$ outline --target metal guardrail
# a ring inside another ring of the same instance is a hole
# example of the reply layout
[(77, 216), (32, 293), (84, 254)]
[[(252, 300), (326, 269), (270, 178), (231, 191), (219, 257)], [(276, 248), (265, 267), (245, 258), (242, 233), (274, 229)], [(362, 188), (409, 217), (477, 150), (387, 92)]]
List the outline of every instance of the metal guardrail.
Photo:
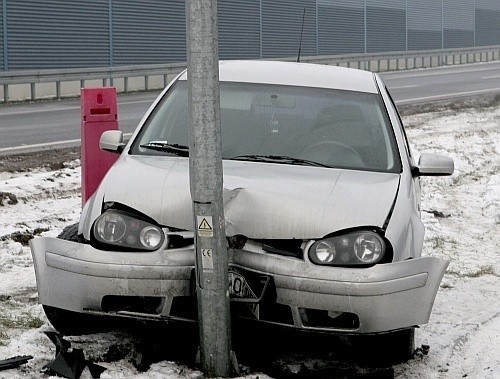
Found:
[(419, 51), (387, 52), (367, 54), (355, 54), (331, 56), (323, 56), (306, 57), (300, 60), (306, 62), (324, 64), (331, 64), (362, 69), (377, 72), (404, 70), (435, 67), (493, 61), (500, 60), (500, 45), (476, 48), (431, 50)]
[[(100, 81), (100, 83), (91, 85), (114, 86), (117, 79), (121, 79), (119, 92), (133, 92), (138, 90), (147, 91), (151, 89), (159, 89), (165, 87), (172, 79), (186, 68), (185, 63), (176, 63), (172, 64), (159, 64), (134, 66), (100, 67), (69, 69), (25, 70), (0, 72), (0, 82), (3, 87), (3, 94), (0, 98), (4, 102), (24, 100), (36, 100), (50, 98), (59, 99), (79, 95), (79, 91), (63, 89), (62, 83), (78, 82), (77, 88), (84, 88), (89, 81)], [(52, 89), (37, 92), (37, 84), (43, 83), (55, 84)], [(128, 83), (133, 78), (141, 78), (141, 85), (132, 87)], [(10, 88), (18, 85), (19, 96), (10, 97)], [(25, 96), (26, 92), (22, 86), (29, 86), (29, 96)], [(150, 83), (150, 77), (155, 77), (154, 83)]]
[[(81, 68), (73, 69), (30, 70), (0, 72), (0, 101), (4, 102), (29, 100), (50, 99), (57, 99), (79, 95), (79, 89), (89, 84), (93, 86), (115, 86), (119, 93), (154, 90), (162, 89), (179, 73), (186, 68), (186, 63), (173, 63), (171, 64), (137, 65), (129, 66)], [(349, 67), (379, 72), (414, 69), (500, 60), (500, 46), (490, 46), (462, 49), (452, 49), (400, 52), (388, 52), (368, 54), (356, 54), (325, 56), (316, 56), (302, 57), (301, 62), (315, 63)], [(294, 57), (278, 59), (284, 61), (296, 61)]]

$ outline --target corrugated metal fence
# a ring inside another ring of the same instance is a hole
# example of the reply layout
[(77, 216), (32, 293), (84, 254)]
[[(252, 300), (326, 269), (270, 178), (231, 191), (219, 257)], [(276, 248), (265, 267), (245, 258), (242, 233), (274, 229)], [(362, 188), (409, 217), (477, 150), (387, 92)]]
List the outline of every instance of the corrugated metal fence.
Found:
[[(474, 47), (500, 45), (500, 0), (218, 0), (220, 58), (225, 59), (273, 58), (297, 55), (301, 33), (303, 16), (302, 54), (307, 56)], [(185, 0), (0, 0), (0, 70), (73, 68), (152, 64), (182, 62), (186, 60), (185, 25)]]

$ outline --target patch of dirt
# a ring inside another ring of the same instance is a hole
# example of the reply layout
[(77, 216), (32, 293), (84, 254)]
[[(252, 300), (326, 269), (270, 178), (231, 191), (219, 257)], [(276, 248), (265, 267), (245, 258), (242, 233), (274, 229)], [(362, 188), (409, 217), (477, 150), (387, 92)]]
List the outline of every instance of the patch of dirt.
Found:
[(10, 205), (14, 205), (18, 203), (18, 199), (17, 198), (14, 194), (6, 192), (0, 192), (0, 206), (4, 206), (4, 203), (2, 202), (6, 201), (6, 203)]
[(24, 247), (28, 245), (30, 240), (34, 238), (34, 236), (40, 235), (40, 234), (49, 230), (49, 228), (36, 228), (33, 232), (29, 231), (17, 231), (8, 235), (0, 237), (0, 241), (5, 241), (9, 239), (13, 240), (13, 241), (21, 243)]
[(492, 94), (478, 95), (476, 96), (459, 98), (422, 103), (402, 105), (398, 106), (398, 109), (402, 116), (406, 116), (424, 113), (450, 111), (458, 111), (466, 109), (472, 109), (489, 108), (497, 106), (500, 104), (500, 93), (494, 93)]
[(65, 167), (64, 163), (78, 159), (80, 159), (80, 147), (70, 148), (51, 150), (47, 150), (36, 152), (13, 155), (0, 157), (0, 172), (24, 172), (34, 168), (39, 168), (43, 167), (52, 170), (58, 170)]

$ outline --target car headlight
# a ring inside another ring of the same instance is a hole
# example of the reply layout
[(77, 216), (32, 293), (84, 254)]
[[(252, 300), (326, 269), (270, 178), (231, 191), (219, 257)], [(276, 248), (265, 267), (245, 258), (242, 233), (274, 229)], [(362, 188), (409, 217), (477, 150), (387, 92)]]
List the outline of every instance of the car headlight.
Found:
[(346, 266), (363, 266), (376, 264), (382, 260), (386, 249), (386, 245), (382, 237), (376, 233), (371, 231), (357, 231), (346, 234), (327, 238), (315, 242), (309, 250), (309, 257), (312, 262), (319, 265)]
[(153, 251), (158, 249), (164, 243), (165, 235), (160, 227), (149, 222), (132, 216), (130, 214), (114, 209), (112, 209), (105, 212), (97, 218), (93, 225), (92, 232), (94, 238), (98, 243), (112, 246), (118, 248)]

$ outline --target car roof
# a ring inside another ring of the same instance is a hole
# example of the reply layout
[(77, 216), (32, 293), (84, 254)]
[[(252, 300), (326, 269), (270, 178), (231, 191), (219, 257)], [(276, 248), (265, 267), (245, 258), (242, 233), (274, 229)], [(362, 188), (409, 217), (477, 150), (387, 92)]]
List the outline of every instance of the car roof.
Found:
[[(273, 61), (265, 61), (236, 60), (232, 61), (220, 61), (219, 66), (219, 81), (226, 82), (263, 83), (268, 84), (285, 85), (346, 90), (371, 93), (378, 93), (377, 87), (373, 73), (361, 70), (327, 65), (304, 63)], [(180, 80), (187, 80), (186, 72), (178, 78)]]

